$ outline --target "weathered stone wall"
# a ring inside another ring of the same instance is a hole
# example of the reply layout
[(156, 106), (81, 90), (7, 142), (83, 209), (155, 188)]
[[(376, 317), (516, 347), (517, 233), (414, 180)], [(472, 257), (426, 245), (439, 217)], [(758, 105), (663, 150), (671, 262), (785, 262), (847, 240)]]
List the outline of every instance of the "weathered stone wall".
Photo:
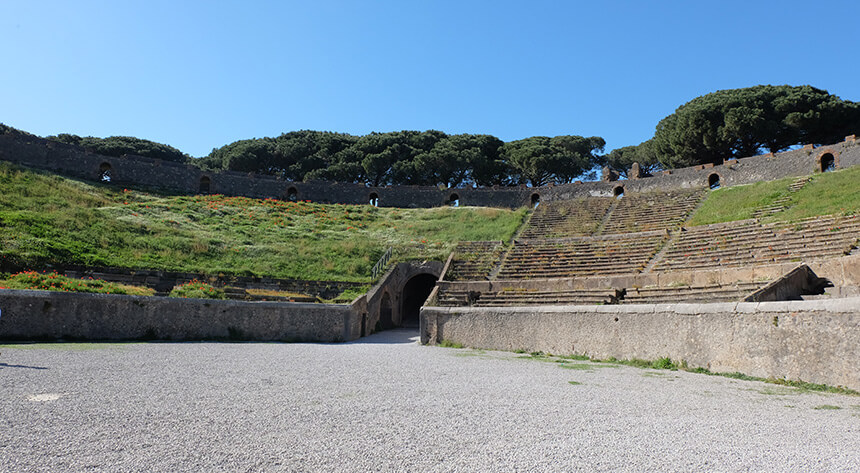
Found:
[(146, 339), (181, 340), (230, 339), (240, 340), (334, 342), (354, 339), (351, 328), (355, 323), (356, 313), (352, 306), (346, 305), (265, 302), (252, 302), (72, 293), (40, 291), (0, 290), (0, 339), (17, 340), (54, 339), (117, 340)]
[(556, 354), (574, 354), (605, 358), (654, 360), (663, 357), (685, 361), (692, 367), (705, 367), (715, 372), (739, 372), (754, 376), (790, 379), (860, 389), (860, 297), (829, 300), (747, 303), (691, 304), (653, 304), (610, 306), (570, 306), (495, 308), (451, 308), (425, 307), (421, 313), (421, 341), (432, 344), (447, 340), (471, 347), (490, 349), (540, 351)]
[(817, 148), (810, 147), (781, 153), (731, 160), (719, 166), (704, 165), (667, 171), (652, 177), (612, 182), (586, 182), (536, 188), (525, 187), (471, 188), (441, 190), (434, 187), (405, 186), (373, 187), (350, 183), (314, 182), (292, 182), (265, 175), (229, 171), (213, 173), (203, 171), (191, 165), (172, 163), (138, 156), (108, 157), (91, 153), (79, 147), (55, 142), (29, 135), (0, 134), (0, 159), (28, 166), (86, 179), (97, 180), (101, 174), (100, 167), (106, 162), (111, 168), (111, 183), (161, 188), (176, 192), (193, 194), (199, 192), (202, 177), (210, 178), (209, 192), (217, 194), (286, 199), (293, 189), (297, 199), (323, 203), (368, 204), (372, 195), (378, 197), (380, 207), (422, 208), (446, 205), (456, 193), (461, 205), (514, 208), (530, 204), (535, 193), (544, 201), (560, 200), (591, 196), (612, 196), (617, 186), (623, 186), (625, 193), (631, 193), (707, 187), (709, 177), (716, 172), (723, 187), (814, 173), (821, 155), (831, 152), (839, 169), (860, 164), (860, 147), (851, 136), (843, 142)]
[(442, 262), (402, 263), (392, 266), (383, 278), (366, 294), (359, 297), (349, 305), (282, 302), (252, 302), (94, 294), (0, 289), (0, 340), (78, 339), (87, 340), (128, 340), (143, 339), (188, 340), (222, 339), (333, 342), (353, 340), (372, 333), (377, 329), (383, 297), (389, 297), (391, 312), (387, 328), (400, 325), (404, 287), (414, 277), (428, 273), (438, 278), (442, 268)]

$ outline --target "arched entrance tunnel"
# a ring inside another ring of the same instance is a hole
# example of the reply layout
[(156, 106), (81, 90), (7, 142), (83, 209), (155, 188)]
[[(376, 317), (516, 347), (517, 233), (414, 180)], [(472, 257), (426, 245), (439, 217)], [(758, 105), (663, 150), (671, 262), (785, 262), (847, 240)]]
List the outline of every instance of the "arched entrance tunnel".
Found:
[(406, 327), (418, 327), (420, 309), (434, 288), (438, 277), (432, 274), (425, 273), (414, 276), (404, 285), (402, 293), (402, 311), (401, 326)]

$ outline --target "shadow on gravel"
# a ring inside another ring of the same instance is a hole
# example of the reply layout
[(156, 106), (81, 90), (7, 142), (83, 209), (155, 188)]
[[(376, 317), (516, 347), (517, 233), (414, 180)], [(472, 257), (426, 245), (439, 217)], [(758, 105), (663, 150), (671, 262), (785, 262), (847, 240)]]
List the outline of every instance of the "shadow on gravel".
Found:
[(5, 368), (23, 368), (27, 369), (46, 370), (49, 368), (45, 367), (32, 366), (22, 365), (12, 365), (5, 363), (0, 363), (0, 370), (1, 370)]
[(418, 343), (419, 339), (419, 333), (418, 328), (399, 328), (376, 333), (353, 341), (344, 343), (345, 345), (358, 344), (407, 344)]

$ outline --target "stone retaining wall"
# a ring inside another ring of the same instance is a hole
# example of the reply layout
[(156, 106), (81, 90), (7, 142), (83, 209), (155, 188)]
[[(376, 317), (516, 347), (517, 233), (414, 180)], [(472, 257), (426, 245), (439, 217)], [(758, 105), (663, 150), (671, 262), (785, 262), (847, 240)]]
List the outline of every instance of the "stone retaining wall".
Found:
[(547, 353), (588, 355), (596, 358), (639, 359), (654, 360), (663, 357), (685, 361), (692, 367), (705, 367), (715, 372), (739, 372), (753, 376), (780, 378), (826, 384), (860, 390), (860, 298), (851, 298), (809, 301), (700, 304), (654, 304), (607, 306), (560, 306), (485, 308), (458, 307), (454, 308), (426, 307), (421, 310), (421, 343), (434, 344), (446, 340), (477, 348), (508, 350), (542, 351)]
[(0, 290), (0, 340), (130, 340), (145, 339), (168, 340), (205, 340), (209, 339), (275, 341), (337, 342), (358, 339), (360, 317), (351, 305), (263, 302), (250, 302), (54, 292), (46, 291)]

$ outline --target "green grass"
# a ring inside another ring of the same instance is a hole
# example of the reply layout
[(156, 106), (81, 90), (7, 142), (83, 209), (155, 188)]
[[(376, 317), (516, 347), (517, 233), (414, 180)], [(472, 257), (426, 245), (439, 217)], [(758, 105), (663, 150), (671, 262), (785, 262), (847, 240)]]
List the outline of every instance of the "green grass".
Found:
[(460, 343), (455, 342), (448, 340), (442, 340), (438, 345), (438, 346), (446, 348), (451, 348), (460, 349), (464, 348), (464, 345)]
[(860, 213), (860, 186), (858, 182), (860, 178), (860, 167), (853, 167), (843, 170), (815, 175), (813, 180), (802, 189), (794, 194), (793, 200), (795, 205), (771, 219), (794, 221), (816, 216), (833, 214), (838, 215), (846, 215)]
[(367, 205), (328, 205), (220, 196), (172, 196), (77, 181), (0, 162), (0, 259), (20, 268), (40, 269), (49, 264), (71, 264), (218, 274), (256, 275), (307, 280), (332, 280), (371, 282), (370, 270), (388, 246), (394, 248), (394, 262), (414, 259), (444, 261), (458, 240), (509, 240), (525, 218), (527, 209), (459, 208), (408, 209), (378, 208)]
[(813, 409), (818, 410), (839, 410), (842, 408), (841, 407), (833, 405), (828, 405), (824, 404), (826, 405), (821, 405), (814, 407), (813, 408)]
[(788, 178), (775, 181), (764, 182), (718, 189), (710, 192), (707, 198), (689, 220), (688, 225), (693, 226), (725, 222), (752, 218), (754, 210), (769, 205), (775, 200), (789, 194), (788, 187), (796, 178)]
[[(732, 373), (716, 373), (704, 368), (690, 368), (686, 361), (675, 361), (667, 357), (651, 360), (634, 359), (620, 360), (613, 357), (602, 359), (580, 355), (553, 355), (537, 351), (526, 355), (521, 355), (516, 358), (556, 363), (560, 368), (586, 371), (603, 367), (630, 366), (643, 369), (681, 371), (742, 380), (762, 382), (792, 388), (794, 392), (824, 392), (856, 396), (860, 396), (860, 392), (845, 387), (774, 378), (764, 378), (752, 376), (736, 372)], [(646, 376), (658, 376), (660, 372), (646, 372)], [(591, 363), (571, 363), (570, 360), (581, 361), (591, 361)], [(518, 350), (514, 353), (524, 353), (524, 350)]]
[(790, 193), (788, 187), (796, 178), (787, 178), (779, 180), (718, 189), (710, 192), (708, 197), (687, 223), (691, 226), (725, 222), (751, 218), (756, 209), (770, 205), (774, 201), (783, 196), (790, 196), (789, 206), (787, 209), (762, 219), (766, 222), (781, 221), (792, 222), (819, 215), (844, 215), (860, 213), (860, 187), (856, 184), (860, 178), (860, 166), (847, 169), (814, 175), (812, 180), (798, 192)]
[(108, 282), (98, 279), (79, 279), (71, 278), (55, 273), (40, 273), (33, 271), (28, 271), (15, 274), (4, 278), (0, 276), (0, 289), (44, 290), (62, 292), (96, 293), (105, 294), (121, 294), (145, 296), (152, 296), (155, 291), (150, 288)]
[(227, 299), (226, 295), (223, 289), (213, 287), (212, 285), (195, 280), (173, 287), (169, 297), (206, 299)]

